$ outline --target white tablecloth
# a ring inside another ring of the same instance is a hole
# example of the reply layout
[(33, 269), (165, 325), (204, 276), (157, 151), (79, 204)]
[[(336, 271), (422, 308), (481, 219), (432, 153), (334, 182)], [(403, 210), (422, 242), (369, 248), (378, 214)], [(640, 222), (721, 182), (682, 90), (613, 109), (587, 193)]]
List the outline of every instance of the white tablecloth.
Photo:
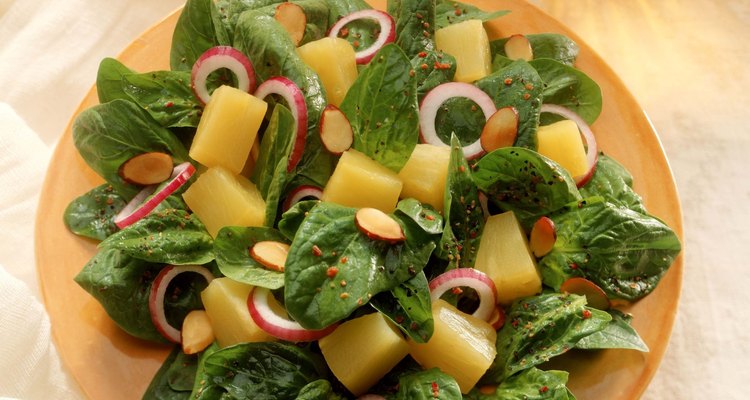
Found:
[[(660, 135), (674, 171), (682, 201), (685, 223), (685, 263), (683, 293), (672, 339), (663, 362), (644, 399), (745, 399), (750, 355), (750, 266), (743, 251), (750, 236), (750, 179), (746, 176), (750, 151), (750, 114), (745, 110), (750, 101), (750, 3), (744, 0), (663, 2), (588, 0), (533, 0), (538, 5), (573, 29), (611, 65), (629, 86), (651, 118)], [(73, 399), (80, 396), (77, 386), (68, 377), (49, 339), (49, 323), (39, 302), (33, 251), (33, 224), (38, 194), (51, 151), (76, 107), (93, 82), (100, 58), (117, 55), (133, 38), (183, 3), (179, 0), (0, 0), (0, 371), (0, 395), (28, 399)]]

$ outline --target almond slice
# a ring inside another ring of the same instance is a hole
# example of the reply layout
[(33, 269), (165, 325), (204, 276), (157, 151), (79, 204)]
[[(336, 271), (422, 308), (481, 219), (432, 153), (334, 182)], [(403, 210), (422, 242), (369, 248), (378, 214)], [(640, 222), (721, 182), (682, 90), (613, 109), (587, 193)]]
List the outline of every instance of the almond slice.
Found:
[(137, 155), (124, 162), (120, 167), (118, 171), (119, 176), (124, 180), (129, 183), (137, 185), (150, 185), (160, 183), (166, 180), (171, 176), (173, 168), (173, 163), (171, 155), (160, 152), (150, 152)]
[(519, 60), (531, 61), (533, 58), (533, 50), (527, 37), (520, 34), (511, 35), (504, 46), (504, 49), (507, 57), (512, 60)]
[(517, 110), (511, 106), (498, 109), (487, 121), (480, 136), (480, 142), (482, 147), (487, 153), (502, 147), (508, 147), (513, 146), (517, 137), (519, 119)]
[(536, 257), (542, 257), (551, 251), (556, 241), (556, 230), (554, 222), (550, 218), (543, 216), (536, 221), (533, 226), (530, 234), (529, 245), (532, 251)]
[(326, 150), (335, 155), (339, 155), (350, 148), (353, 142), (353, 133), (351, 125), (345, 114), (338, 108), (334, 105), (329, 104), (323, 111), (320, 121), (320, 136), (322, 144)]
[(193, 310), (188, 313), (183, 322), (181, 333), (181, 341), (183, 352), (188, 355), (197, 353), (202, 351), (210, 345), (215, 339), (214, 333), (207, 314), (204, 310)]
[(580, 295), (584, 295), (587, 299), (587, 305), (596, 309), (605, 310), (609, 309), (611, 305), (610, 301), (606, 294), (599, 286), (587, 279), (580, 277), (574, 277), (566, 280), (560, 287), (560, 292), (565, 293), (571, 293)]
[(307, 22), (307, 17), (302, 7), (296, 4), (288, 2), (283, 2), (276, 8), (274, 17), (284, 28), (290, 36), (295, 46), (298, 46), (303, 39)]
[(284, 272), (284, 268), (287, 256), (290, 248), (287, 244), (275, 241), (261, 241), (254, 244), (250, 250), (250, 257), (268, 269), (280, 272)]
[(355, 223), (359, 230), (369, 238), (375, 240), (385, 241), (391, 243), (397, 243), (406, 240), (403, 230), (400, 225), (395, 220), (385, 213), (375, 208), (360, 208), (355, 215)]

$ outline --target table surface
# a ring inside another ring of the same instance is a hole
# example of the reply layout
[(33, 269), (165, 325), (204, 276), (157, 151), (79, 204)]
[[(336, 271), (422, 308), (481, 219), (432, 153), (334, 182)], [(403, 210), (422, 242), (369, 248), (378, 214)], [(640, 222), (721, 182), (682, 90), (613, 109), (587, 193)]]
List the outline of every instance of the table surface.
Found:
[[(569, 27), (606, 60), (634, 94), (651, 119), (661, 139), (674, 172), (683, 207), (685, 236), (685, 259), (683, 292), (671, 341), (662, 364), (643, 399), (659, 399), (742, 398), (750, 350), (750, 297), (744, 286), (750, 283), (750, 267), (740, 247), (750, 238), (750, 179), (744, 175), (750, 146), (746, 108), (750, 101), (750, 2), (742, 0), (715, 2), (708, 0), (663, 1), (533, 0), (534, 4)], [(0, 102), (9, 103), (48, 147), (54, 146), (73, 111), (92, 83), (100, 58), (115, 55), (141, 32), (183, 3), (177, 0), (134, 0), (105, 3), (96, 0), (36, 1), (0, 0), (0, 88)], [(33, 273), (21, 277), (33, 287)], [(58, 62), (62, 53), (65, 63)]]

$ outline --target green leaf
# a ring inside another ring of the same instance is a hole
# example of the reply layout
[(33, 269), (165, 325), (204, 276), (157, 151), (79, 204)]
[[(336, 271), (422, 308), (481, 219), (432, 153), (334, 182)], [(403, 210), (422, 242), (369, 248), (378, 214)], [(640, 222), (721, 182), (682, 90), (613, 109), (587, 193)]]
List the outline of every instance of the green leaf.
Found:
[(395, 400), (430, 400), (434, 399), (449, 400), (460, 400), (463, 398), (459, 386), (454, 378), (436, 368), (402, 375), (399, 380), (399, 390), (393, 398)]
[(122, 84), (123, 76), (134, 73), (132, 70), (114, 58), (103, 58), (99, 65), (96, 81), (96, 89), (99, 100), (99, 103), (105, 103), (117, 99), (121, 99), (130, 100), (129, 96), (124, 93)]
[(176, 24), (173, 34), (170, 53), (170, 66), (173, 71), (191, 71), (194, 63), (205, 51), (214, 46), (221, 44), (216, 37), (212, 15), (215, 11), (213, 0), (188, 0), (185, 5)]
[(399, 171), (408, 160), (418, 140), (419, 134), (418, 128), (419, 120), (416, 92), (416, 81), (409, 73), (411, 65), (409, 60), (398, 46), (390, 44), (381, 49), (366, 68), (362, 70), (348, 92), (340, 107), (350, 121), (354, 135), (353, 148), (394, 171)]
[(226, 276), (238, 281), (255, 286), (259, 286), (271, 289), (278, 289), (284, 286), (284, 272), (269, 270), (250, 256), (249, 251), (259, 241), (273, 241), (288, 243), (287, 239), (279, 232), (270, 228), (254, 227), (224, 227), (219, 232), (214, 242), (214, 250), (219, 270)]
[(431, 337), (434, 330), (429, 285), (424, 272), (420, 272), (416, 276), (397, 286), (388, 292), (382, 292), (372, 298), (370, 304), (394, 323), (413, 340), (418, 343), (426, 343)]
[[(346, 317), (376, 294), (392, 289), (401, 283), (417, 275), (426, 264), (435, 246), (434, 236), (424, 231), (412, 220), (396, 213), (392, 216), (401, 226), (407, 239), (403, 242), (394, 244), (371, 239), (359, 231), (354, 221), (355, 209), (323, 202), (311, 209), (299, 228), (290, 249), (285, 270), (285, 303), (290, 316), (308, 329), (320, 329)], [(335, 276), (329, 277), (328, 269), (335, 266), (338, 270)]]
[(214, 259), (213, 250), (213, 239), (202, 224), (194, 215), (182, 210), (167, 210), (159, 212), (153, 212), (126, 228), (110, 236), (99, 244), (100, 248), (121, 250), (126, 254), (139, 259), (152, 262), (179, 265), (208, 263)]
[(417, 200), (412, 198), (408, 198), (400, 201), (397, 205), (395, 212), (396, 213), (410, 219), (416, 224), (425, 232), (429, 234), (440, 234), (443, 230), (443, 218), (438, 211), (437, 211), (429, 205), (421, 203)]
[(294, 240), (294, 238), (308, 212), (320, 202), (317, 200), (300, 201), (294, 205), (282, 215), (282, 218), (279, 222), (278, 230), (290, 241)]
[(180, 346), (174, 346), (169, 355), (155, 375), (142, 397), (143, 400), (185, 400), (189, 399), (194, 381), (198, 362), (198, 355), (186, 355)]
[(97, 240), (103, 240), (120, 229), (114, 223), (114, 218), (125, 206), (127, 202), (113, 190), (112, 186), (108, 184), (102, 184), (73, 200), (67, 207), (64, 213), (64, 222), (67, 228), (77, 235), (91, 238)]
[(506, 379), (498, 385), (494, 392), (487, 393), (486, 389), (481, 391), (475, 387), (464, 399), (471, 400), (575, 400), (570, 395), (566, 385), (568, 378), (568, 372), (551, 370), (546, 371), (535, 368), (531, 368), (522, 371)]
[(602, 196), (610, 203), (617, 205), (645, 214), (647, 213), (640, 196), (632, 189), (632, 177), (628, 171), (620, 164), (612, 158), (600, 153), (598, 159), (595, 171), (591, 179), (584, 186), (579, 189), (582, 196), (587, 197)]
[(483, 379), (484, 382), (500, 383), (507, 378), (523, 370), (528, 369), (547, 361), (552, 357), (565, 353), (575, 345), (580, 339), (604, 328), (611, 318), (606, 312), (586, 307), (586, 297), (570, 294), (549, 293), (530, 297), (514, 302), (507, 315), (506, 322), (497, 335), (497, 357)]
[[(580, 70), (551, 59), (535, 59), (528, 63), (535, 68), (544, 83), (544, 89), (542, 95), (543, 103), (561, 105), (576, 113), (589, 124), (593, 123), (601, 113), (602, 105), (602, 97), (601, 90), (597, 83)], [(548, 124), (562, 117), (542, 115), (541, 124)]]
[(271, 342), (264, 343), (243, 343), (217, 350), (201, 360), (201, 378), (193, 392), (194, 399), (255, 399), (260, 400), (293, 399), (308, 383), (325, 377), (325, 364), (321, 358), (309, 351), (291, 344)]
[(621, 311), (614, 309), (607, 310), (612, 317), (611, 322), (601, 331), (597, 332), (582, 339), (576, 344), (576, 348), (589, 350), (600, 349), (630, 349), (645, 352), (649, 351), (648, 347), (631, 325), (632, 315), (626, 314)]
[(657, 218), (608, 203), (601, 198), (589, 198), (561, 210), (550, 217), (555, 224), (557, 237), (554, 247), (539, 263), (544, 284), (556, 289), (567, 279), (574, 276), (583, 276), (600, 286), (610, 298), (636, 300), (651, 292), (671, 265), (681, 249), (679, 238), (669, 227)]
[(344, 400), (344, 397), (334, 392), (330, 382), (324, 379), (322, 379), (311, 382), (302, 388), (295, 399), (296, 400)]
[(582, 198), (581, 197), (572, 178), (555, 162), (531, 150), (523, 148), (510, 147), (498, 149), (484, 156), (476, 165), (473, 176), (478, 188), (487, 194), (489, 200), (504, 211), (513, 211), (521, 224), (528, 230), (539, 217), (546, 215)]
[(142, 74), (126, 74), (122, 76), (123, 92), (138, 105), (145, 110), (163, 127), (197, 127), (204, 107), (195, 96), (191, 88), (191, 73), (186, 71), (155, 71)]
[[(355, 41), (359, 44), (354, 48), (361, 49), (369, 48), (376, 41), (379, 30), (379, 26), (375, 21), (364, 19), (360, 19), (347, 24), (345, 34), (340, 32), (339, 37), (349, 41), (353, 46)], [(329, 15), (328, 26), (332, 26), (340, 19), (353, 12), (372, 8), (365, 0), (325, 0), (329, 8)]]
[[(542, 33), (538, 34), (525, 34), (526, 38), (529, 40), (532, 50), (534, 59), (539, 59), (543, 58), (552, 59), (567, 65), (573, 66), (579, 52), (579, 48), (577, 44), (565, 35), (554, 33)], [(490, 50), (493, 57), (498, 56), (506, 57), (504, 46), (509, 38), (502, 38), (490, 41)]]
[(189, 160), (188, 152), (178, 138), (168, 130), (162, 127), (145, 111), (132, 102), (120, 99), (116, 99), (107, 103), (90, 107), (79, 114), (72, 127), (74, 144), (87, 164), (113, 187), (117, 193), (128, 201), (142, 189), (140, 187), (130, 184), (121, 178), (118, 172), (121, 165), (132, 157), (143, 153), (156, 151), (171, 154), (176, 165)]
[(479, 19), (485, 22), (498, 18), (511, 12), (506, 10), (501, 10), (490, 12), (484, 11), (474, 6), (467, 4), (451, 0), (437, 0), (436, 11), (436, 23), (437, 29), (453, 24), (472, 19)]

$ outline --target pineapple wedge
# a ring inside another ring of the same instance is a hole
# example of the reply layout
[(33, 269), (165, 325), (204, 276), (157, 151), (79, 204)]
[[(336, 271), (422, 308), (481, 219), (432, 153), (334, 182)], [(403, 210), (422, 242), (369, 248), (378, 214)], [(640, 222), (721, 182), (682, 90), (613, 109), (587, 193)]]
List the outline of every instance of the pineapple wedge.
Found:
[(201, 298), (217, 341), (220, 347), (225, 347), (244, 342), (260, 342), (275, 341), (276, 339), (269, 335), (255, 324), (250, 315), (247, 305), (247, 299), (254, 286), (238, 282), (226, 277), (221, 277), (213, 280), (201, 293)]
[(455, 81), (471, 83), (486, 76), (491, 73), (491, 57), (489, 39), (481, 20), (473, 19), (450, 25), (435, 31), (435, 40), (437, 49), (453, 56), (456, 60), (456, 71), (454, 77)]
[(349, 89), (356, 79), (358, 75), (355, 52), (349, 42), (341, 38), (330, 38), (326, 37), (306, 44), (297, 48), (297, 53), (302, 60), (306, 64), (318, 74), (325, 89), (329, 103), (340, 106)]
[(402, 198), (414, 198), (435, 208), (439, 212), (443, 211), (444, 194), (450, 158), (450, 146), (436, 146), (428, 144), (417, 144), (409, 159), (397, 176), (403, 181)]
[(577, 125), (574, 121), (568, 120), (562, 120), (549, 125), (540, 126), (537, 132), (538, 144), (538, 152), (558, 163), (573, 177), (584, 175), (588, 172), (589, 167), (583, 142)]

